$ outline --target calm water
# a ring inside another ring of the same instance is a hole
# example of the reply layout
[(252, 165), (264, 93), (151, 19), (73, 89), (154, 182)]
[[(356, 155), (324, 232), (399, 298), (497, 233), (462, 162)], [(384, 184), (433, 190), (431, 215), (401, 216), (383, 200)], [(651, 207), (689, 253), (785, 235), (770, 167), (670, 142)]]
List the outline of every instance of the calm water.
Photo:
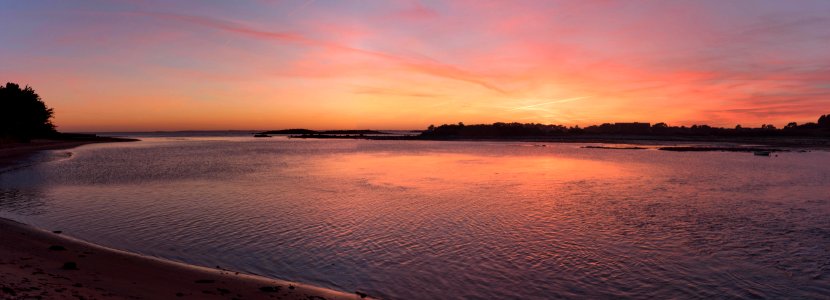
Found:
[(41, 162), (0, 174), (0, 215), (117, 248), (205, 266), (218, 266), (350, 291), (358, 290), (389, 299), (523, 299), (628, 297), (637, 298), (830, 298), (830, 152), (783, 153), (776, 157), (760, 157), (744, 153), (675, 153), (652, 150), (581, 149), (578, 144), (552, 144), (542, 147), (524, 143), (431, 142), (259, 139), (243, 137), (206, 137), (176, 138), (154, 137), (135, 143), (87, 145), (76, 149), (48, 152), (32, 159)]

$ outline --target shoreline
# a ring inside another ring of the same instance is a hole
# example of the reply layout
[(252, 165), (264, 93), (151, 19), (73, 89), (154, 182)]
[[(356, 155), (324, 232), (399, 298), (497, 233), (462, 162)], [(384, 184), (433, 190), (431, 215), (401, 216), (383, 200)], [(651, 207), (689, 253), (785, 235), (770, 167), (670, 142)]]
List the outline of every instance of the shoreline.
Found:
[(225, 269), (215, 269), (181, 263), (101, 246), (0, 217), (0, 240), (5, 241), (0, 247), (0, 295), (14, 299), (75, 297), (79, 299), (88, 298), (173, 299), (183, 297), (202, 299), (259, 299), (270, 298), (293, 299), (361, 299), (358, 294), (351, 294), (299, 283), (246, 274)]
[[(288, 135), (288, 138), (301, 139), (350, 139), (373, 140), (420, 141), (453, 142), (519, 142), (542, 143), (573, 143), (606, 144), (649, 145), (661, 144), (666, 145), (694, 145), (698, 144), (725, 145), (736, 145), (732, 148), (739, 149), (744, 148), (748, 145), (767, 147), (775, 147), (791, 149), (830, 149), (830, 138), (816, 137), (718, 137), (696, 136), (661, 136), (639, 135), (616, 136), (604, 135), (560, 136), (527, 136), (505, 137), (439, 137), (401, 136), (370, 136), (348, 135)], [(693, 146), (699, 151), (711, 146)]]
[(0, 169), (11, 167), (22, 162), (20, 161), (40, 151), (49, 150), (69, 149), (88, 144), (99, 143), (122, 142), (128, 142), (139, 141), (134, 139), (112, 138), (98, 137), (94, 139), (76, 140), (71, 139), (65, 140), (55, 140), (51, 139), (35, 140), (28, 143), (0, 143)]
[[(370, 299), (365, 294), (343, 292), (301, 283), (248, 274), (220, 268), (210, 268), (182, 263), (106, 247), (64, 235), (59, 231), (49, 231), (8, 219), (0, 217), (0, 299), (52, 299), (57, 298), (96, 299), (275, 299)], [(0, 147), (0, 168), (10, 167), (30, 155), (42, 150), (67, 149), (90, 143), (117, 141), (108, 139), (92, 141), (59, 141), (39, 142), (21, 146), (17, 145)]]

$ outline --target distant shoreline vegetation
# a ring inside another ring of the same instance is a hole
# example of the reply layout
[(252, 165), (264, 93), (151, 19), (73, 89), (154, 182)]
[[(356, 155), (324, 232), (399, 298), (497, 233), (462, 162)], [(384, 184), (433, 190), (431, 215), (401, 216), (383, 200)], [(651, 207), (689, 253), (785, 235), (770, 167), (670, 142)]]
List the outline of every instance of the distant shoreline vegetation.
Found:
[[(820, 116), (817, 122), (811, 122), (799, 125), (793, 121), (783, 128), (765, 124), (758, 128), (743, 127), (739, 125), (733, 128), (723, 128), (704, 125), (682, 126), (670, 126), (663, 122), (654, 124), (638, 122), (626, 123), (606, 123), (582, 128), (578, 126), (568, 127), (561, 125), (550, 125), (534, 123), (501, 123), (466, 125), (462, 123), (436, 126), (431, 125), (419, 134), (398, 135), (376, 131), (315, 131), (304, 129), (294, 129), (268, 132), (273, 133), (289, 134), (291, 138), (334, 139), (408, 140), (460, 141), (465, 140), (559, 142), (608, 143), (628, 143), (646, 141), (703, 142), (757, 144), (791, 147), (809, 147), (830, 148), (830, 114)], [(702, 150), (707, 151), (716, 150), (721, 148), (702, 147), (694, 151)], [(684, 148), (660, 150), (693, 151)], [(758, 149), (740, 147), (740, 151)], [(776, 149), (761, 149), (763, 150), (780, 151)]]
[(420, 136), (426, 138), (450, 138), (457, 137), (470, 138), (527, 137), (611, 135), (634, 136), (707, 136), (730, 137), (774, 137), (778, 136), (825, 137), (830, 137), (830, 114), (820, 116), (817, 122), (812, 122), (799, 125), (793, 122), (780, 129), (772, 125), (765, 124), (758, 128), (749, 128), (738, 125), (733, 128), (722, 128), (705, 125), (681, 126), (670, 126), (663, 122), (654, 124), (638, 122), (626, 123), (606, 123), (582, 128), (578, 126), (568, 127), (561, 125), (549, 125), (534, 123), (502, 123), (467, 125), (462, 123), (454, 124), (445, 124), (437, 127), (430, 125)]
[[(819, 116), (818, 122), (811, 122), (803, 124), (792, 122), (781, 129), (769, 124), (765, 124), (757, 128), (742, 127), (740, 124), (732, 128), (713, 127), (708, 125), (670, 126), (662, 122), (654, 124), (642, 122), (618, 123), (607, 123), (585, 127), (541, 124), (537, 123), (502, 123), (466, 125), (462, 123), (454, 124), (446, 124), (438, 126), (430, 125), (425, 131), (412, 131), (418, 135), (379, 136), (365, 137), (376, 139), (436, 139), (440, 140), (449, 139), (479, 139), (569, 137), (589, 137), (593, 136), (612, 137), (616, 136), (625, 137), (768, 137), (809, 137), (826, 138), (830, 137), (830, 114)], [(373, 130), (336, 130), (318, 131), (306, 129), (267, 130), (259, 134), (286, 134), (301, 138), (355, 138), (364, 135), (394, 135), (390, 133)]]
[(305, 135), (364, 135), (368, 134), (377, 135), (386, 135), (391, 134), (385, 132), (373, 130), (330, 130), (320, 131), (305, 129), (287, 129), (283, 130), (274, 130), (261, 132), (258, 134), (291, 134), (298, 135), (296, 134)]

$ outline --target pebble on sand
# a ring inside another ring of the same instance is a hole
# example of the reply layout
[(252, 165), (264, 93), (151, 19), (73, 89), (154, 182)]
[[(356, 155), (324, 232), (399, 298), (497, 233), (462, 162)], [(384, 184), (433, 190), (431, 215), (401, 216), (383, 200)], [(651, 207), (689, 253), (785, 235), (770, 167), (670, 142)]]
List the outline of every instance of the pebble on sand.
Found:
[(78, 270), (77, 264), (74, 262), (65, 262), (62, 267), (62, 269), (67, 270)]
[(279, 292), (281, 288), (281, 286), (262, 286), (264, 287), (260, 287), (260, 291), (270, 293)]

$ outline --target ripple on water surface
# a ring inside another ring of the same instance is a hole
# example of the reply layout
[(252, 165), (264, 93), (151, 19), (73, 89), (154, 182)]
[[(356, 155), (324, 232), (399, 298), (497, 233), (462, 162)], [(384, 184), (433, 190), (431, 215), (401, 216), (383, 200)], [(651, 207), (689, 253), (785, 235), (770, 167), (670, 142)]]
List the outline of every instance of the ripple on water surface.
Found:
[(527, 147), (520, 143), (348, 141), (227, 138), (150, 138), (138, 143), (89, 145), (68, 151), (46, 153), (41, 163), (0, 174), (0, 215), (55, 229), (104, 245), (206, 266), (221, 266), (264, 275), (314, 283), (344, 290), (364, 290), (384, 298), (407, 299), (459, 298), (480, 299), (508, 298), (541, 299), (564, 297), (702, 298), (717, 297), (752, 298), (822, 298), (830, 293), (830, 152), (784, 153), (770, 159), (739, 153), (676, 153), (652, 151), (585, 149), (569, 144)]

